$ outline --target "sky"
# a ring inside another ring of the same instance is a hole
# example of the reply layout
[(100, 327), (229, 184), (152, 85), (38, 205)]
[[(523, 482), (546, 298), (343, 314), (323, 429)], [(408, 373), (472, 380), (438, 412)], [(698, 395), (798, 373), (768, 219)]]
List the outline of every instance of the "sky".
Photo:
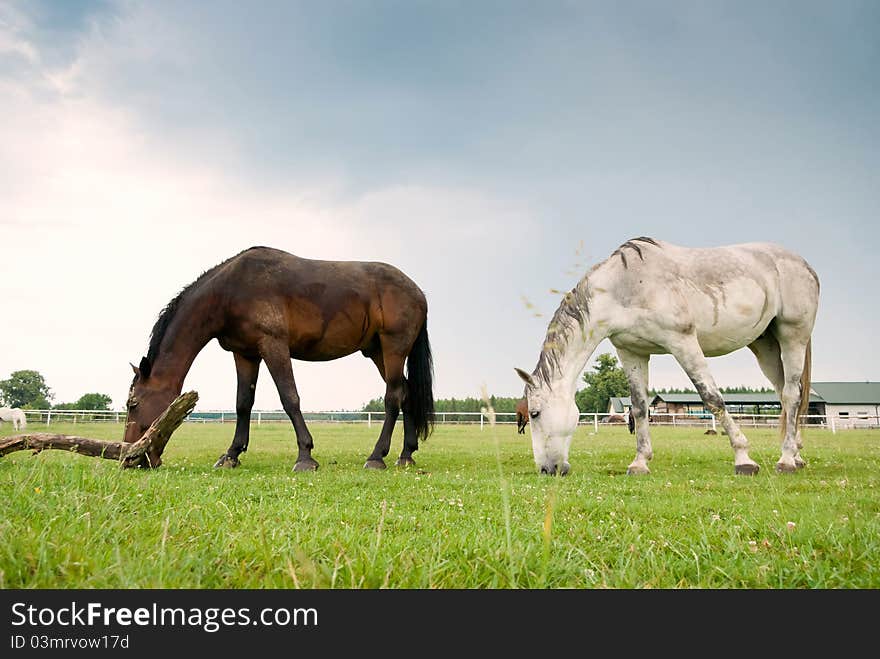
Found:
[[(151, 327), (164, 305), (205, 270), (252, 245), (269, 245), (310, 259), (382, 261), (398, 266), (426, 292), (437, 397), (520, 396), (524, 389), (513, 368), (533, 369), (559, 296), (630, 237), (645, 235), (692, 247), (758, 241), (777, 242), (805, 256), (821, 280), (820, 308), (813, 337), (813, 380), (880, 380), (880, 351), (876, 351), (880, 180), (880, 4), (871, 1), (467, 2), (234, 2), (72, 0), (0, 1), (0, 380), (23, 368), (41, 372), (59, 404), (92, 392), (106, 393), (122, 410), (135, 364), (146, 351)], [(385, 391), (374, 365), (358, 354), (329, 363), (293, 362), (303, 410), (357, 409)], [(235, 408), (235, 374), (232, 356), (212, 341), (198, 356), (183, 386), (199, 392), (198, 410)], [(749, 350), (709, 359), (718, 385), (769, 386)], [(651, 387), (683, 387), (691, 384), (671, 356), (654, 356), (650, 368)], [(254, 408), (279, 409), (278, 395), (263, 366)], [(593, 356), (614, 349), (606, 340)]]

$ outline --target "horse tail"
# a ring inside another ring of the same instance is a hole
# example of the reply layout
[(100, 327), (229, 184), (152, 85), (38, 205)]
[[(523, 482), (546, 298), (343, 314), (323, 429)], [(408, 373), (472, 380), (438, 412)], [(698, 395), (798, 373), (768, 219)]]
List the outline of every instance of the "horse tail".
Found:
[(799, 407), (797, 411), (796, 428), (799, 427), (801, 417), (807, 412), (809, 405), (811, 381), (811, 338), (807, 341), (804, 364), (801, 380), (801, 399)]
[[(806, 346), (804, 364), (800, 382), (801, 386), (801, 398), (797, 411), (796, 409), (795, 430), (799, 428), (802, 416), (807, 412), (809, 405), (811, 382), (811, 338), (809, 338)], [(783, 405), (781, 412), (779, 421), (780, 437), (785, 438), (787, 416)]]
[(427, 331), (426, 319), (407, 357), (407, 392), (404, 413), (410, 415), (414, 423), (417, 438), (424, 440), (430, 435), (433, 430), (434, 421), (433, 374), (433, 362), (430, 344)]

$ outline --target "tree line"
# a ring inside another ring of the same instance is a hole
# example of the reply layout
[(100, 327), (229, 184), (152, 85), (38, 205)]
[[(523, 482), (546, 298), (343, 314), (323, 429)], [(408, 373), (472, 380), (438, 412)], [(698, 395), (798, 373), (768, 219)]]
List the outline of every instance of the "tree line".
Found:
[[(581, 379), (586, 386), (576, 391), (575, 402), (580, 412), (597, 413), (607, 413), (611, 397), (630, 397), (629, 385), (624, 370), (618, 364), (617, 358), (612, 353), (601, 353), (597, 358), (593, 369), (584, 373)], [(448, 413), (453, 412), (479, 412), (487, 406), (483, 399), (474, 397), (460, 398), (435, 399), (435, 411)], [(491, 396), (489, 402), (495, 412), (514, 412), (520, 397)], [(720, 388), (721, 393), (775, 393), (773, 389), (768, 387), (754, 388), (742, 385)], [(682, 388), (649, 389), (649, 400), (658, 394), (687, 393), (697, 394), (696, 389)], [(384, 412), (384, 399), (380, 397), (370, 400), (361, 411)]]
[[(458, 398), (447, 398), (435, 399), (434, 404), (435, 412), (439, 413), (472, 412), (478, 412), (487, 407), (486, 402), (481, 398), (472, 397)], [(520, 398), (516, 397), (493, 396), (489, 397), (489, 404), (495, 412), (504, 413), (513, 413)], [(384, 400), (382, 396), (371, 400), (363, 406), (362, 411), (367, 412), (384, 412)]]
[[(34, 370), (20, 370), (12, 373), (8, 379), (0, 381), (0, 405), (29, 409), (45, 409), (110, 410), (111, 396), (97, 392), (85, 393), (77, 401), (52, 404), (54, 395), (41, 374)], [(583, 374), (582, 380), (585, 386), (576, 392), (575, 401), (580, 412), (608, 412), (610, 397), (625, 397), (630, 395), (628, 381), (615, 356), (609, 353), (599, 354), (593, 368)], [(480, 397), (452, 398), (435, 399), (435, 411), (439, 413), (479, 412), (486, 407), (486, 402)], [(521, 397), (498, 396), (492, 395), (488, 402), (496, 413), (513, 413)], [(774, 389), (767, 387), (754, 388), (745, 386), (720, 387), (721, 393), (774, 393)], [(661, 388), (649, 390), (649, 399), (658, 394), (689, 393), (697, 394), (696, 390), (687, 388)], [(384, 412), (384, 400), (379, 396), (365, 404), (360, 411), (366, 412)]]
[(111, 397), (105, 394), (94, 392), (84, 394), (75, 402), (52, 404), (54, 395), (44, 378), (37, 370), (20, 370), (11, 373), (9, 378), (0, 381), (0, 404), (9, 407), (27, 409), (42, 409), (109, 410), (112, 402)]

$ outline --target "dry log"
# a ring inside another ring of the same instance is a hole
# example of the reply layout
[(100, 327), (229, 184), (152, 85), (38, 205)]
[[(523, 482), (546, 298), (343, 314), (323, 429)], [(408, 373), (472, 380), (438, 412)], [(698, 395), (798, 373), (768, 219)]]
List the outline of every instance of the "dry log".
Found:
[(11, 452), (30, 449), (35, 453), (48, 449), (65, 450), (87, 456), (118, 460), (122, 468), (129, 468), (142, 465), (150, 466), (148, 454), (161, 455), (172, 434), (192, 411), (198, 399), (198, 392), (192, 391), (179, 396), (148, 429), (138, 441), (130, 443), (100, 440), (77, 436), (45, 433), (31, 433), (16, 435), (0, 439), (0, 457)]

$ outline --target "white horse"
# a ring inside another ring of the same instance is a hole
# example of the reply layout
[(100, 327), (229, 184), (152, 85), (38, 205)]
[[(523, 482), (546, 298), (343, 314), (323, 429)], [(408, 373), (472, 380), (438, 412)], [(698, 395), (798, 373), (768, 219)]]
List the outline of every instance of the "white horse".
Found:
[(15, 430), (25, 429), (27, 424), (25, 413), (19, 408), (0, 407), (0, 421), (11, 421)]
[(595, 267), (565, 296), (550, 323), (537, 366), (531, 374), (515, 369), (525, 382), (535, 463), (543, 474), (568, 473), (569, 446), (580, 415), (573, 399), (580, 375), (600, 342), (607, 337), (616, 348), (630, 385), (637, 446), (636, 457), (628, 467), (627, 474), (646, 474), (653, 455), (647, 420), (648, 403), (647, 390), (649, 355), (672, 354), (692, 381), (705, 404), (727, 432), (734, 454), (736, 474), (756, 474), (760, 466), (748, 456), (748, 441), (729, 414), (708, 367), (706, 356), (721, 356), (748, 345), (781, 399), (782, 452), (776, 470), (790, 473), (803, 466), (799, 421), (809, 402), (811, 336), (818, 307), (819, 283), (816, 273), (802, 257), (770, 243), (751, 243), (712, 248), (687, 248), (641, 236), (628, 241)]

